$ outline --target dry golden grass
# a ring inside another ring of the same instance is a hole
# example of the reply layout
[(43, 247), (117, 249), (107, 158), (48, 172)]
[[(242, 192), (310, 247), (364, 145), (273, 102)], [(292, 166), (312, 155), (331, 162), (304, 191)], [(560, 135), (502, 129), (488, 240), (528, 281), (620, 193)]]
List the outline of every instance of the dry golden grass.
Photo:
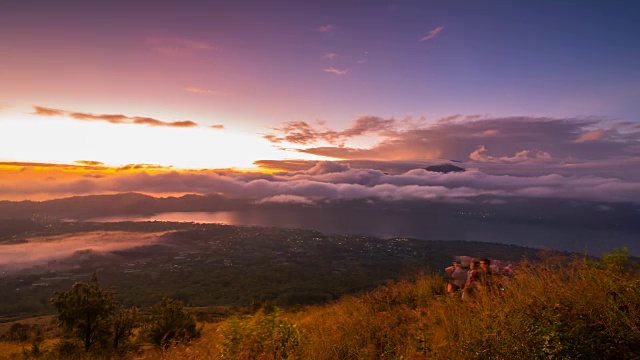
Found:
[[(161, 354), (163, 359), (279, 359), (435, 359), (590, 358), (607, 359), (640, 358), (640, 280), (634, 273), (588, 266), (582, 262), (550, 258), (540, 264), (521, 264), (517, 276), (509, 280), (500, 279), (507, 290), (482, 293), (472, 300), (463, 301), (457, 296), (443, 295), (444, 283), (439, 276), (421, 275), (416, 280), (391, 283), (363, 296), (347, 297), (333, 304), (309, 308), (299, 313), (273, 315), (276, 321), (261, 313), (245, 318), (226, 320), (216, 328), (204, 332), (204, 337), (188, 346), (175, 348)], [(277, 330), (288, 323), (295, 331), (296, 341), (286, 338)], [(286, 357), (282, 357), (282, 348), (286, 346)]]
[(9, 342), (0, 342), (0, 359), (9, 359), (14, 358), (19, 355), (22, 354), (22, 345), (17, 343)]
[[(216, 324), (204, 323), (203, 336), (188, 344), (175, 346), (166, 350), (150, 347), (129, 356), (134, 359), (420, 359), (513, 359), (517, 358), (536, 359), (584, 358), (589, 359), (640, 359), (640, 279), (636, 273), (618, 267), (550, 257), (537, 264), (522, 263), (516, 276), (509, 280), (496, 277), (493, 282), (503, 284), (506, 291), (494, 290), (480, 293), (472, 300), (462, 301), (459, 295), (444, 294), (445, 282), (438, 275), (419, 275), (416, 279), (391, 283), (365, 295), (345, 297), (332, 305), (310, 307), (297, 313), (282, 313), (277, 310), (265, 309), (251, 316), (235, 317)], [(2, 354), (16, 349), (0, 348)]]

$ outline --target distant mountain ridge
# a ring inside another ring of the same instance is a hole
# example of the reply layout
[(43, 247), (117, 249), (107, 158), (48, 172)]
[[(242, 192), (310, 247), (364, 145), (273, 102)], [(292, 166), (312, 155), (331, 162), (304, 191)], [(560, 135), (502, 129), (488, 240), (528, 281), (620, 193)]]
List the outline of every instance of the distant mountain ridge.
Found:
[(219, 195), (196, 195), (190, 194), (179, 197), (171, 197), (159, 198), (138, 193), (119, 193), (121, 194), (77, 196), (40, 202), (30, 201), (0, 201), (0, 219), (17, 218), (30, 218), (40, 216), (46, 216), (58, 218), (70, 218), (83, 220), (94, 217), (121, 215), (150, 215), (161, 212), (202, 211), (215, 211), (233, 209), (238, 202)]

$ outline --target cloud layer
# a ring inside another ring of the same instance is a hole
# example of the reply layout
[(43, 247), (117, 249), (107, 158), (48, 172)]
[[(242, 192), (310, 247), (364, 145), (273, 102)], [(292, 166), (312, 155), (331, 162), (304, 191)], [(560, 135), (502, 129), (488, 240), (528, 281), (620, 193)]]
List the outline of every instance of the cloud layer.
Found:
[[(281, 146), (295, 145), (300, 152), (348, 160), (397, 161), (443, 159), (476, 163), (472, 166), (491, 163), (495, 164), (560, 166), (586, 169), (596, 161), (599, 165), (592, 168), (605, 166), (609, 163), (632, 163), (640, 157), (640, 133), (633, 125), (590, 118), (570, 118), (564, 119), (524, 117), (510, 117), (450, 116), (428, 124), (422, 119), (399, 119), (370, 116), (362, 116), (353, 121), (347, 129), (339, 130), (327, 128), (324, 122), (289, 122), (274, 128), (264, 138)], [(355, 139), (362, 136), (377, 137), (378, 142), (368, 147), (356, 147), (347, 145)]]
[[(376, 199), (382, 201), (439, 201), (452, 202), (485, 200), (491, 198), (503, 201), (516, 197), (539, 198), (556, 198), (613, 202), (640, 202), (640, 182), (608, 177), (550, 174), (533, 176), (494, 174), (472, 168), (464, 172), (443, 174), (432, 172), (419, 168), (396, 174), (390, 174), (376, 169), (356, 168), (345, 162), (318, 162), (306, 170), (270, 174), (260, 173), (244, 173), (228, 171), (191, 171), (187, 172), (165, 171), (150, 173), (144, 171), (116, 173), (102, 173), (102, 177), (57, 177), (42, 171), (24, 171), (20, 173), (5, 173), (0, 179), (0, 198), (6, 198), (11, 195), (19, 195), (27, 198), (45, 194), (52, 198), (74, 195), (128, 192), (140, 192), (159, 195), (192, 193), (207, 194), (215, 193), (234, 198), (250, 199), (259, 202), (291, 202), (307, 204), (330, 201)], [(31, 176), (30, 181), (21, 180), (26, 176)]]
[(154, 118), (137, 116), (132, 117), (120, 114), (96, 114), (64, 110), (39, 106), (33, 106), (34, 110), (33, 114), (41, 116), (66, 116), (77, 120), (90, 121), (103, 121), (115, 124), (135, 124), (152, 126), (171, 127), (179, 127), (183, 128), (188, 127), (195, 127), (199, 124), (190, 120), (185, 120), (169, 122), (160, 120)]
[[(83, 160), (69, 166), (38, 164), (4, 164), (12, 170), (0, 170), (0, 199), (31, 198), (36, 199), (100, 193), (139, 192), (159, 195), (193, 193), (206, 194), (213, 193), (260, 202), (290, 202), (309, 205), (317, 202), (362, 199), (377, 199), (383, 201), (477, 201), (488, 198), (498, 202), (520, 197), (574, 199), (619, 202), (640, 202), (640, 131), (631, 124), (591, 118), (558, 119), (550, 118), (512, 117), (451, 116), (429, 123), (422, 119), (401, 119), (361, 116), (344, 129), (333, 129), (323, 122), (288, 122), (274, 128), (265, 138), (278, 146), (294, 146), (299, 152), (336, 157), (337, 161), (272, 160), (266, 159), (255, 162), (258, 166), (281, 171), (270, 173), (249, 173), (210, 170), (174, 171), (152, 165), (139, 164), (111, 170), (98, 162)], [(124, 122), (160, 126), (168, 124), (155, 119), (111, 114), (98, 115), (71, 112), (64, 110), (36, 107), (35, 112), (45, 116), (64, 115), (91, 121)], [(450, 162), (467, 170), (460, 173), (441, 174), (425, 170), (426, 166)], [(357, 147), (349, 145), (360, 137), (377, 138), (377, 142), (369, 146)], [(195, 126), (190, 121), (170, 123), (174, 126)]]

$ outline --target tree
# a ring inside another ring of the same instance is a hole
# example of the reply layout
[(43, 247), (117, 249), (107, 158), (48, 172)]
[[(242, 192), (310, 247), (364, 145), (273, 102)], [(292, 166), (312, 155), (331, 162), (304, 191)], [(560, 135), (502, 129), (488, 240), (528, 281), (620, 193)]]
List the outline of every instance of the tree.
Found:
[(114, 312), (111, 323), (111, 333), (112, 345), (114, 349), (118, 349), (120, 345), (134, 335), (134, 330), (140, 326), (140, 320), (137, 308), (134, 308), (127, 309), (119, 309)]
[(152, 308), (150, 319), (149, 335), (152, 342), (158, 345), (167, 346), (173, 341), (187, 341), (200, 335), (200, 328), (198, 330), (195, 315), (185, 310), (182, 302), (164, 297), (161, 302)]
[(82, 341), (84, 345), (85, 351), (89, 351), (92, 345), (98, 342), (105, 342), (110, 334), (112, 319), (116, 309), (116, 303), (114, 299), (114, 292), (109, 290), (101, 289), (98, 284), (98, 280), (95, 272), (89, 282), (76, 282), (69, 291), (56, 292), (51, 300), (52, 304), (58, 311), (58, 320), (67, 334)]

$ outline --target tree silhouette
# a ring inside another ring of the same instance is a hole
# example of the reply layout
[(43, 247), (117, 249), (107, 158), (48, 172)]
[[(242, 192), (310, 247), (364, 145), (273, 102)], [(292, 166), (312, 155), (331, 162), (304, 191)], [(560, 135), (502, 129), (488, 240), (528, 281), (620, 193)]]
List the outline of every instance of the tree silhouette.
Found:
[(89, 282), (76, 282), (69, 291), (56, 292), (51, 300), (52, 304), (58, 311), (58, 320), (68, 336), (74, 337), (82, 341), (84, 345), (85, 351), (89, 351), (92, 346), (97, 342), (105, 342), (109, 337), (111, 330), (112, 318), (116, 310), (116, 303), (114, 299), (114, 292), (109, 290), (101, 289), (98, 284), (98, 280), (95, 272)]

